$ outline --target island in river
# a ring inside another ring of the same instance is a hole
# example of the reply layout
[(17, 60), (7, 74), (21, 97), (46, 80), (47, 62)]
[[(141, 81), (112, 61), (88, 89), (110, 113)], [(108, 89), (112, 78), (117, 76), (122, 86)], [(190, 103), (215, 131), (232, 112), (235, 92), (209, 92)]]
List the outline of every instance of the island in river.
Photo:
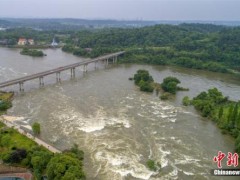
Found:
[(20, 53), (20, 54), (25, 55), (27, 55), (35, 57), (42, 57), (47, 55), (42, 52), (44, 51), (34, 49), (24, 48), (23, 48), (21, 52)]

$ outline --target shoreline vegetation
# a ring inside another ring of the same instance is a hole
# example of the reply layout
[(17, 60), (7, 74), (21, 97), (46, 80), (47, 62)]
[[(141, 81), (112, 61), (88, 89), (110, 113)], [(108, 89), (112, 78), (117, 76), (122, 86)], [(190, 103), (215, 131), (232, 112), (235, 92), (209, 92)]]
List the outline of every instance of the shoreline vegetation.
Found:
[(192, 99), (191, 99), (187, 96), (184, 97), (182, 101), (183, 105), (187, 106), (189, 105), (193, 105), (195, 109), (199, 111), (203, 117), (205, 117), (215, 122), (217, 126), (221, 129), (223, 134), (228, 134), (235, 138), (235, 150), (239, 155), (240, 153), (240, 101), (237, 102), (229, 100), (228, 97), (223, 96), (222, 92), (221, 92), (216, 88), (212, 88), (214, 89), (210, 89), (206, 92), (202, 92), (198, 95)]
[[(161, 65), (173, 65), (196, 69), (209, 70), (209, 71), (225, 73), (235, 73), (240, 71), (240, 50), (238, 45), (239, 43), (240, 27), (235, 27), (219, 26), (208, 24), (181, 24), (179, 25), (158, 25), (140, 28), (124, 29), (107, 29), (92, 31), (80, 31), (74, 34), (71, 39), (68, 40), (62, 50), (66, 52), (69, 52), (75, 55), (93, 57), (114, 51), (124, 50), (126, 53), (123, 58), (120, 59), (120, 63), (127, 63)], [(92, 52), (85, 52), (84, 48), (91, 48)]]
[(4, 37), (0, 41), (0, 43), (11, 46), (17, 46), (18, 37), (33, 38), (38, 45), (51, 43), (54, 36), (56, 41), (63, 45), (62, 50), (65, 52), (71, 53), (77, 56), (89, 57), (93, 58), (99, 56), (110, 53), (123, 50), (127, 53), (123, 57), (119, 59), (119, 63), (151, 64), (154, 65), (174, 65), (189, 68), (207, 70), (215, 72), (238, 74), (240, 74), (240, 42), (239, 38), (240, 34), (240, 27), (233, 27), (209, 24), (190, 23), (188, 24), (185, 23), (177, 25), (168, 25), (164, 24), (134, 28), (114, 28), (92, 29), (70, 29), (66, 30), (60, 29), (57, 32), (53, 30), (47, 30), (39, 31), (27, 28), (13, 28), (0, 31), (0, 37)]
[[(84, 152), (78, 149), (78, 147), (76, 144), (71, 148), (60, 153), (55, 153), (51, 152), (48, 148), (38, 145), (35, 141), (38, 139), (33, 137), (33, 139), (29, 138), (28, 133), (24, 133), (24, 131), (19, 128), (9, 120), (14, 120), (14, 118), (7, 119), (3, 120), (1, 116), (0, 127), (0, 160), (5, 164), (10, 166), (26, 168), (32, 172), (35, 179), (40, 180), (46, 175), (49, 179), (57, 179), (61, 180), (76, 179), (84, 180), (86, 177), (83, 170), (83, 166)], [(1, 103), (6, 101), (11, 104), (11, 101), (13, 97), (13, 93), (1, 92), (0, 95)], [(1, 111), (1, 115), (7, 112), (5, 111), (12, 106), (7, 106), (7, 108), (4, 107)], [(40, 127), (38, 127), (37, 136), (40, 132)], [(19, 132), (22, 131), (22, 133)]]
[(62, 45), (54, 46), (54, 47), (50, 45), (33, 45), (29, 46), (25, 45), (27, 46), (19, 45), (0, 45), (0, 47), (13, 48), (17, 48), (21, 49), (25, 48), (34, 49), (46, 49), (51, 48), (52, 49), (61, 48), (64, 46)]
[(42, 57), (47, 55), (43, 53), (44, 52), (39, 50), (33, 49), (23, 48), (21, 52), (19, 53), (22, 55), (26, 55), (34, 57)]
[(6, 114), (7, 108), (8, 110), (11, 106), (12, 108), (12, 102), (11, 102), (13, 98), (14, 94), (13, 92), (8, 92), (0, 91), (0, 115), (4, 114), (5, 112)]

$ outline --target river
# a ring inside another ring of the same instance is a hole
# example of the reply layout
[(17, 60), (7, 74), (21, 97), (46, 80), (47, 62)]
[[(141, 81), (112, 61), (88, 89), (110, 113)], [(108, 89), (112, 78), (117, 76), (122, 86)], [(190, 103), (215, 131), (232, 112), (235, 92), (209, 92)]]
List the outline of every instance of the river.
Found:
[[(106, 180), (159, 179), (222, 179), (210, 175), (210, 170), (218, 167), (212, 162), (213, 157), (217, 155), (218, 151), (233, 152), (234, 146), (234, 139), (227, 135), (223, 135), (213, 122), (202, 117), (191, 107), (185, 107), (181, 105), (182, 98), (186, 95), (193, 97), (203, 90), (216, 87), (231, 99), (240, 100), (240, 82), (237, 77), (230, 75), (182, 68), (144, 65), (111, 65), (107, 68), (103, 68), (103, 64), (99, 64), (99, 68), (95, 70), (91, 65), (87, 74), (83, 75), (82, 68), (77, 68), (76, 79), (70, 81), (70, 72), (61, 73), (62, 80), (61, 84), (56, 84), (55, 74), (45, 78), (45, 88), (38, 89), (38, 80), (34, 80), (24, 84), (26, 93), (22, 94), (16, 93), (12, 108), (7, 113), (25, 118), (17, 123), (28, 125), (38, 121), (41, 125), (41, 138), (62, 150), (71, 147), (75, 142), (85, 153), (84, 167), (88, 179)], [(59, 49), (49, 49), (43, 50), (47, 57), (35, 58), (19, 55), (19, 49), (0, 48), (0, 80), (2, 81), (85, 60), (63, 52)], [(178, 92), (175, 98), (169, 101), (161, 101), (156, 94), (140, 92), (133, 82), (128, 80), (139, 69), (148, 69), (157, 83), (167, 76), (175, 76), (182, 82), (181, 87), (187, 87), (191, 91)], [(150, 158), (161, 164), (161, 170), (157, 173), (150, 171), (146, 166), (146, 161)], [(5, 89), (18, 91), (17, 85)]]

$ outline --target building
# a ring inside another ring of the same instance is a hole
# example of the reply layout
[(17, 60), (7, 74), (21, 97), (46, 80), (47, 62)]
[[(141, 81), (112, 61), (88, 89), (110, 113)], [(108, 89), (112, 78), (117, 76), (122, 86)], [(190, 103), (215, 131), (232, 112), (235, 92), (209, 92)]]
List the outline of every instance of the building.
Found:
[(28, 39), (28, 44), (30, 45), (34, 45), (34, 40), (32, 39)]
[(51, 44), (52, 47), (54, 47), (58, 46), (58, 44), (55, 40), (55, 38), (53, 38), (53, 40)]
[(26, 45), (27, 43), (27, 39), (23, 38), (19, 38), (18, 45)]
[(31, 45), (34, 45), (35, 44), (33, 39), (19, 38), (18, 45), (29, 45), (27, 44)]

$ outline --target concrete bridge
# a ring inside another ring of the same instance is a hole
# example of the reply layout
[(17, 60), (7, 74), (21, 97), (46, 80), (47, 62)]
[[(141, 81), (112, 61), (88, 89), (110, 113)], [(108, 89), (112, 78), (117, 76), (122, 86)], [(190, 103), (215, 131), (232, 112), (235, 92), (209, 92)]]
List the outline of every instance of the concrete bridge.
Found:
[(87, 72), (87, 68), (88, 64), (93, 63), (95, 63), (95, 68), (97, 67), (97, 63), (100, 61), (104, 61), (106, 66), (108, 65), (110, 59), (114, 63), (118, 62), (117, 61), (117, 57), (125, 53), (125, 51), (121, 51), (121, 52), (114, 53), (102, 56), (92, 59), (82, 62), (72, 64), (60, 67), (42, 72), (26, 76), (8, 81), (0, 83), (0, 88), (2, 88), (17, 84), (19, 84), (19, 88), (20, 92), (23, 92), (24, 90), (24, 86), (23, 88), (24, 82), (29, 81), (35, 79), (39, 79), (39, 85), (40, 87), (44, 86), (44, 83), (43, 78), (48, 75), (55, 74), (56, 74), (56, 81), (60, 83), (61, 79), (60, 75), (62, 71), (71, 70), (71, 78), (75, 78), (75, 69), (80, 66), (83, 66), (83, 71), (86, 72)]

